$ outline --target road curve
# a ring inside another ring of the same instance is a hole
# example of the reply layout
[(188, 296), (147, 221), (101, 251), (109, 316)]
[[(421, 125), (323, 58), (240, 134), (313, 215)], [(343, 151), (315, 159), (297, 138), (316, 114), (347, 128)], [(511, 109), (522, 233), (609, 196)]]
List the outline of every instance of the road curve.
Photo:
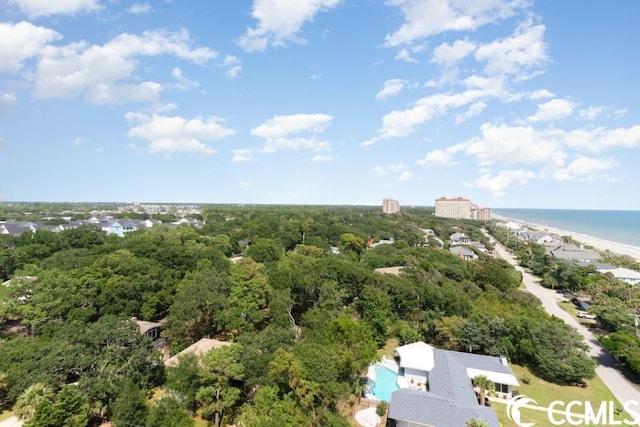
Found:
[(576, 328), (579, 333), (584, 337), (589, 349), (589, 355), (595, 358), (598, 363), (596, 373), (619, 401), (623, 403), (631, 400), (640, 401), (640, 387), (627, 379), (615, 366), (617, 362), (587, 328), (581, 324), (571, 315), (560, 307), (558, 303), (563, 297), (556, 292), (539, 285), (535, 277), (523, 269), (503, 247), (496, 242), (494, 247), (497, 254), (511, 264), (522, 273), (523, 282), (527, 290), (540, 299), (545, 310), (550, 314), (562, 320), (566, 323)]

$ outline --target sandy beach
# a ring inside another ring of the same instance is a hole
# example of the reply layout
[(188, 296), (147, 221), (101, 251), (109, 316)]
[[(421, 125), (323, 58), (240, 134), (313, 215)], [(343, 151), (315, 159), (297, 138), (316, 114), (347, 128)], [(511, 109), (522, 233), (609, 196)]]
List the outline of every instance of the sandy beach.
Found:
[(562, 236), (569, 236), (575, 241), (586, 246), (589, 246), (595, 249), (603, 252), (608, 251), (616, 254), (630, 256), (640, 263), (640, 247), (632, 246), (609, 241), (567, 230), (560, 229), (540, 224), (536, 224), (511, 218), (494, 215), (494, 218), (503, 221), (507, 221), (514, 222), (533, 229), (551, 234)]

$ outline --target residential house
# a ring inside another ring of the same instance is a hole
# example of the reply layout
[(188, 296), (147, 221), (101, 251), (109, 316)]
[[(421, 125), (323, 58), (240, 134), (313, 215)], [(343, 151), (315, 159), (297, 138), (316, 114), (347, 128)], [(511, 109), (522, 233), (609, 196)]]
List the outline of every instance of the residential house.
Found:
[(450, 252), (465, 260), (469, 261), (470, 260), (474, 260), (478, 258), (477, 254), (471, 249), (467, 247), (463, 246), (451, 246), (449, 249)]
[(457, 233), (453, 233), (450, 237), (450, 246), (459, 245), (469, 244), (471, 241), (470, 237), (466, 236), (464, 233), (460, 233), (456, 232)]
[[(468, 420), (476, 418), (485, 420), (492, 427), (500, 427), (494, 410), (479, 405), (478, 398), (479, 390), (474, 389), (473, 379), (479, 376), (484, 376), (494, 383), (495, 391), (499, 397), (508, 398), (512, 397), (512, 387), (519, 385), (506, 359), (502, 357), (497, 357), (437, 349), (423, 342), (417, 342), (396, 348), (396, 359), (399, 367), (398, 374), (398, 385), (402, 388), (392, 393), (388, 416), (388, 427), (463, 427)], [(426, 391), (411, 387), (411, 384), (427, 384)]]
[(596, 262), (602, 258), (600, 254), (596, 251), (588, 249), (584, 249), (584, 247), (570, 244), (562, 244), (548, 251), (554, 257), (565, 261), (582, 262), (587, 262), (591, 263)]
[(633, 270), (625, 268), (601, 268), (597, 270), (603, 274), (609, 273), (613, 275), (617, 279), (632, 285), (636, 285), (640, 284), (640, 272)]
[(231, 345), (233, 343), (207, 338), (203, 338), (198, 341), (185, 349), (179, 353), (168, 359), (164, 362), (165, 366), (170, 367), (174, 367), (178, 365), (180, 357), (186, 354), (193, 354), (199, 356), (211, 350)]
[(153, 340), (159, 339), (162, 328), (162, 323), (146, 321), (142, 321), (135, 318), (131, 319), (138, 325), (141, 334)]

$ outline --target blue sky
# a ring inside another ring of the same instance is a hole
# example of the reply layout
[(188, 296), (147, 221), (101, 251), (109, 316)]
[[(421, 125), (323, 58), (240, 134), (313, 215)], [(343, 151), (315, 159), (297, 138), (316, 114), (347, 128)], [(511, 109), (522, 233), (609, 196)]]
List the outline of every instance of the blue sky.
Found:
[(0, 0), (0, 201), (103, 201), (320, 204), (380, 204), (383, 197), (393, 197), (403, 205), (432, 205), (439, 196), (466, 196), (480, 205), (492, 207), (640, 209), (636, 188), (640, 178), (639, 26), (640, 2), (632, 0), (513, 0), (236, 0), (230, 1)]

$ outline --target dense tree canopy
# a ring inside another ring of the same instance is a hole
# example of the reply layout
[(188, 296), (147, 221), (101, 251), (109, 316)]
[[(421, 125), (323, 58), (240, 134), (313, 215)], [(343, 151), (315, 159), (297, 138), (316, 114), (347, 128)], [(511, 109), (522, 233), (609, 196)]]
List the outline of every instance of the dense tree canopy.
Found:
[[(108, 419), (116, 426), (135, 420), (136, 425), (192, 426), (194, 414), (217, 426), (232, 422), (239, 426), (348, 426), (339, 408), (350, 396), (362, 392), (361, 375), (390, 337), (405, 343), (421, 339), (442, 348), (508, 357), (530, 367), (551, 381), (570, 382), (594, 374), (576, 332), (551, 319), (531, 296), (518, 289), (521, 278), (507, 263), (481, 253), (476, 261), (464, 261), (424, 234), (428, 228), (444, 243), (456, 231), (487, 242), (478, 222), (437, 218), (426, 208), (407, 208), (399, 215), (386, 215), (370, 207), (210, 206), (203, 211), (203, 228), (157, 226), (116, 238), (88, 228), (13, 237), (0, 236), (0, 279), (12, 281), (0, 289), (0, 404), (11, 406), (33, 387), (46, 391), (44, 400), (27, 404), (33, 425), (47, 425), (47, 418), (60, 425), (89, 425)], [(204, 354), (203, 358), (182, 357), (177, 366), (165, 369), (151, 339), (142, 336), (133, 319), (162, 322), (166, 352), (173, 354), (206, 337), (234, 343)], [(553, 279), (585, 287), (584, 272), (549, 268), (535, 246), (521, 256)], [(603, 285), (603, 296), (621, 298), (633, 305), (634, 296)], [(377, 273), (373, 269), (401, 265), (402, 273), (395, 275)], [(393, 238), (395, 242), (370, 248), (370, 243)]]

